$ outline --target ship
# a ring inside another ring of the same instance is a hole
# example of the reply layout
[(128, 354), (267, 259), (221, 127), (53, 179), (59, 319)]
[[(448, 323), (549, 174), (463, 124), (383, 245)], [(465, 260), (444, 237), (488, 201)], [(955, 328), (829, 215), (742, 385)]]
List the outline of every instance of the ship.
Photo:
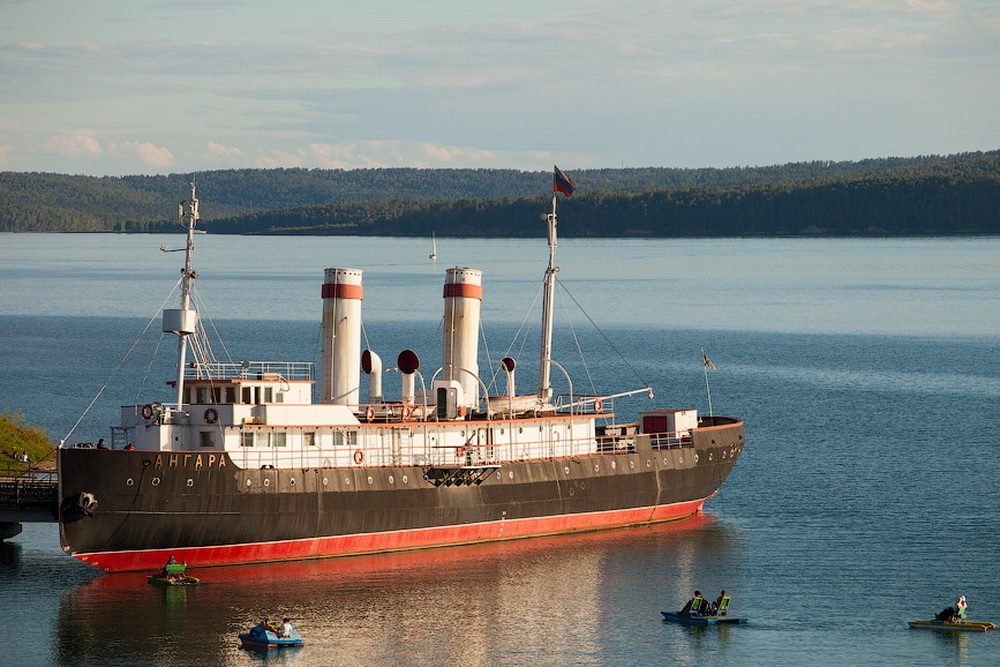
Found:
[[(650, 386), (593, 396), (553, 392), (552, 367), (565, 371), (552, 356), (557, 237), (557, 196), (571, 196), (575, 183), (556, 168), (551, 212), (547, 214), (549, 261), (544, 273), (538, 388), (518, 394), (515, 358), (505, 356), (495, 369), (479, 369), (480, 312), (484, 297), (482, 271), (464, 265), (447, 269), (443, 278), (442, 362), (426, 382), (416, 353), (402, 349), (395, 362), (401, 378), (399, 397), (391, 400), (382, 393), (383, 363), (377, 351), (362, 348), (363, 271), (355, 268), (325, 268), (321, 287), (322, 353), (320, 363), (268, 361), (217, 362), (197, 342), (202, 324), (192, 299), (194, 239), (200, 215), (194, 182), (177, 215), (186, 232), (179, 307), (162, 311), (162, 330), (177, 337), (176, 376), (168, 380), (174, 400), (121, 406), (120, 423), (111, 428), (110, 448), (61, 443), (57, 452), (60, 545), (66, 554), (108, 572), (158, 569), (170, 556), (198, 567), (299, 560), (448, 546), (635, 526), (683, 519), (698, 514), (725, 481), (745, 446), (744, 423), (739, 418), (701, 414), (693, 407), (641, 410), (633, 421), (619, 421), (614, 408), (616, 398), (653, 392)], [(484, 378), (492, 370), (506, 383), (491, 396)]]

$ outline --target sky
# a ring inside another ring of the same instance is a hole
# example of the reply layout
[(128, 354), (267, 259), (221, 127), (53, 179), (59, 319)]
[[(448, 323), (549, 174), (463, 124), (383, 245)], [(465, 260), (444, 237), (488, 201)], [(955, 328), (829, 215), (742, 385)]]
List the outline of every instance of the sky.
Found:
[(96, 175), (183, 173), (211, 169), (257, 167), (356, 168), (384, 167), (507, 168), (531, 170), (615, 167), (716, 167), (951, 153), (1000, 148), (1000, 2), (935, 0), (675, 0), (536, 1), (237, 0), (0, 0), (0, 171), (40, 171)]

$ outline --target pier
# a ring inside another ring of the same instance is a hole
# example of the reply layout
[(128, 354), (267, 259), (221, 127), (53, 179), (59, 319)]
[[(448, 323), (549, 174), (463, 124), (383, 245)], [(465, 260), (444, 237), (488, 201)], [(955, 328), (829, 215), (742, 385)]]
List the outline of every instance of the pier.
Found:
[(34, 522), (56, 522), (58, 518), (58, 478), (55, 472), (44, 472), (30, 471), (22, 474), (0, 474), (0, 540), (6, 540), (19, 534), (22, 530), (21, 523)]

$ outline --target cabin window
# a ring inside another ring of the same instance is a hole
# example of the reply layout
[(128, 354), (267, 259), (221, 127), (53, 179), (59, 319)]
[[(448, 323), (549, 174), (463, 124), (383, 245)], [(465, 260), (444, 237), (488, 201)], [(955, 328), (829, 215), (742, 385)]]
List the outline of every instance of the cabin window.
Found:
[(211, 389), (212, 399), (212, 403), (218, 404), (222, 403), (222, 387), (214, 387)]
[(188, 390), (189, 398), (188, 403), (192, 404), (196, 403), (196, 388), (190, 387)]
[(346, 435), (347, 445), (350, 447), (356, 447), (358, 440), (358, 435), (357, 431), (350, 431), (345, 434)]
[(287, 432), (273, 432), (272, 435), (272, 442), (274, 447), (286, 447), (287, 441)]
[(200, 447), (215, 447), (216, 442), (215, 437), (217, 433), (213, 430), (209, 431), (200, 431)]
[(246, 431), (242, 433), (241, 444), (242, 447), (254, 447), (255, 435), (254, 431)]
[(232, 386), (227, 386), (225, 389), (225, 403), (236, 403), (236, 388)]
[(195, 402), (199, 404), (204, 404), (208, 402), (208, 393), (206, 387), (197, 387), (197, 399)]
[(275, 402), (278, 403), (282, 403), (284, 402), (284, 398), (285, 392), (279, 390), (275, 395)]
[(263, 403), (273, 403), (273, 389), (270, 387), (263, 388), (264, 392), (264, 396)]
[(333, 447), (342, 447), (344, 444), (344, 431), (333, 431)]
[(253, 402), (258, 405), (262, 403), (262, 399), (263, 395), (259, 386), (255, 386), (251, 389), (253, 389)]
[(307, 447), (315, 446), (315, 432), (303, 432), (303, 445)]
[(245, 386), (241, 388), (241, 402), (244, 404), (252, 404), (252, 396), (251, 387)]

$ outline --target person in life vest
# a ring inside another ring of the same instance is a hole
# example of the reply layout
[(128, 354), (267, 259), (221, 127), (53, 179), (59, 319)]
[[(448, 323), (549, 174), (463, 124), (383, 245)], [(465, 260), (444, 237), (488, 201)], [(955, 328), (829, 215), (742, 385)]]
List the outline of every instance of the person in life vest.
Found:
[(725, 615), (727, 609), (730, 601), (730, 599), (725, 590), (723, 589), (717, 599), (710, 606), (709, 613), (715, 615), (720, 614)]
[(961, 594), (956, 601), (955, 605), (947, 607), (935, 615), (935, 620), (945, 622), (956, 622), (965, 620), (967, 609), (967, 602), (965, 596)]
[(956, 619), (960, 621), (964, 621), (966, 617), (967, 605), (966, 598), (963, 594), (956, 601), (955, 609), (955, 613)]
[(679, 614), (689, 616), (701, 615), (704, 610), (704, 606), (706, 603), (701, 592), (696, 590), (694, 593), (694, 597), (687, 602), (684, 607), (680, 610)]

